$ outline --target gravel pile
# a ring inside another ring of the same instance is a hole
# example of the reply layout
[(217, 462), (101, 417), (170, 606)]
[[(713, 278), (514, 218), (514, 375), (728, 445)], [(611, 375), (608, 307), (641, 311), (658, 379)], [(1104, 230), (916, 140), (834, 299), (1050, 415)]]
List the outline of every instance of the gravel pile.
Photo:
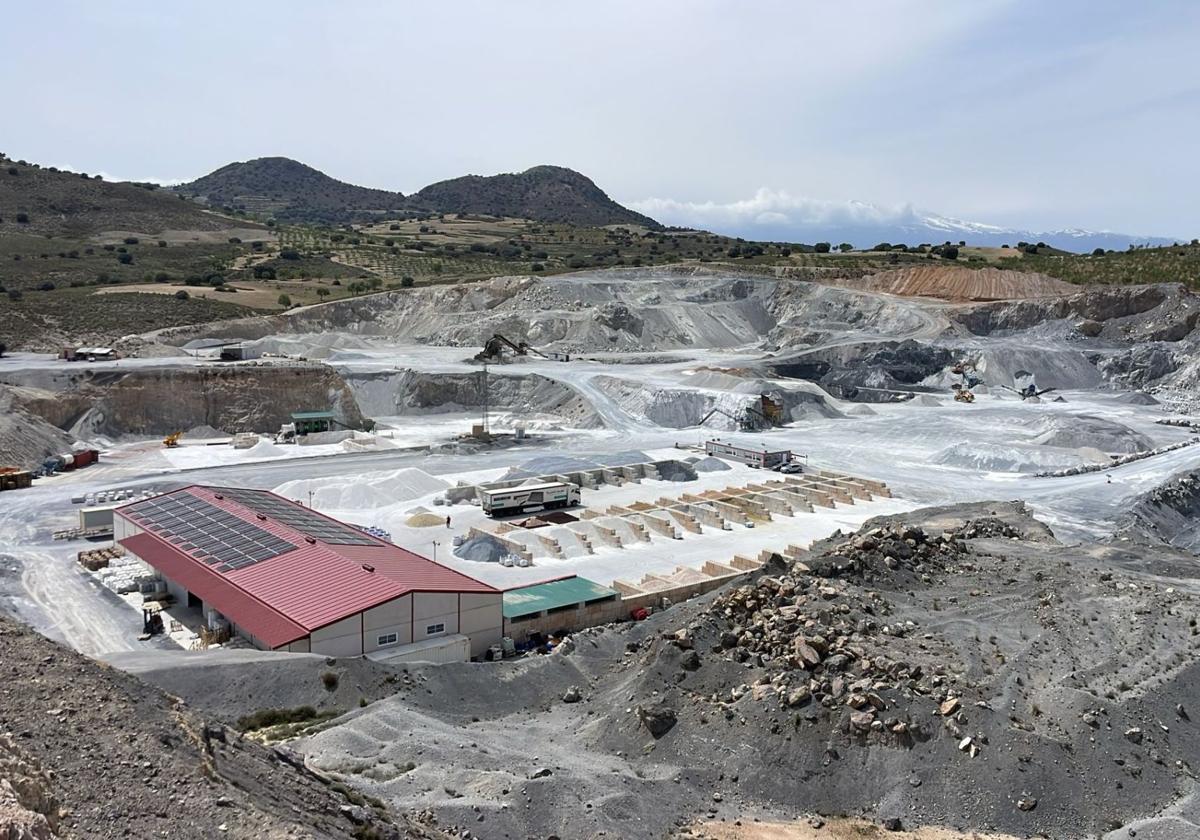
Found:
[(510, 553), (510, 549), (502, 542), (490, 536), (478, 536), (467, 540), (460, 546), (454, 548), (455, 556), (475, 562), (499, 562), (501, 558)]
[(733, 469), (725, 460), (711, 456), (696, 460), (691, 464), (692, 468), (698, 473), (707, 473), (725, 471)]

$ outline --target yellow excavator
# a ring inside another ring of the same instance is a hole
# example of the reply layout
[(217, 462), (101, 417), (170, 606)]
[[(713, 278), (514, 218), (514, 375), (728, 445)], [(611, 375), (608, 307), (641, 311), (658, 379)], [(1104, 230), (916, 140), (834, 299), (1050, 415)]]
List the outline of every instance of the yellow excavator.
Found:
[(950, 370), (951, 374), (957, 378), (950, 386), (954, 393), (955, 401), (963, 403), (974, 403), (975, 396), (970, 389), (982, 381), (976, 370), (974, 363), (968, 360), (962, 360), (955, 363)]
[(167, 448), (175, 448), (179, 445), (179, 441), (185, 432), (180, 431), (176, 431), (165, 436), (162, 441), (163, 446)]

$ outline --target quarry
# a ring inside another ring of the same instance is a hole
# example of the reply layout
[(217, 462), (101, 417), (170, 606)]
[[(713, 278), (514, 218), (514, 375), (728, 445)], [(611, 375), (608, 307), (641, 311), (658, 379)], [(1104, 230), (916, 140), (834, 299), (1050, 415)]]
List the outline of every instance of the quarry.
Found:
[[(749, 837), (752, 823), (795, 837), (850, 836), (845, 819), (948, 837), (1193, 837), (1198, 580), (1195, 545), (1200, 300), (1181, 285), (1079, 287), (1034, 273), (942, 267), (814, 278), (695, 265), (513, 276), (382, 292), (288, 311), (126, 336), (94, 362), (12, 350), (0, 357), (0, 460), (31, 483), (0, 492), (0, 607), (58, 644), (47, 657), (87, 657), (210, 720), (232, 765), (271, 761), (345, 788), (410, 820), (403, 837)], [(243, 825), (281, 825), (287, 810), (255, 816)]]

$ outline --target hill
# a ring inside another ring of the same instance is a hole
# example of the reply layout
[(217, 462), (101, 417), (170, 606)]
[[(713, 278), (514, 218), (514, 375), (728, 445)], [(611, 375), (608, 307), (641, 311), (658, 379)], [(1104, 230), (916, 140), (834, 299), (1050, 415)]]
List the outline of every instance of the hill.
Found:
[(445, 213), (486, 214), (584, 226), (600, 226), (612, 224), (629, 224), (658, 229), (662, 226), (653, 219), (624, 207), (613, 200), (586, 176), (567, 168), (543, 165), (534, 167), (520, 173), (489, 176), (469, 175), (432, 184), (409, 197), (409, 206), (414, 209)]
[(660, 224), (615, 202), (587, 177), (565, 167), (537, 166), (520, 173), (489, 176), (470, 175), (436, 183), (407, 198), (402, 193), (361, 187), (339, 181), (310, 166), (284, 157), (269, 157), (230, 164), (194, 181), (173, 188), (178, 194), (232, 210), (272, 215), (280, 221), (334, 224), (435, 213), (481, 214), (587, 226), (628, 224), (660, 229)]
[(1131, 285), (1135, 284), (1182, 283), (1193, 289), (1200, 289), (1200, 242), (1192, 240), (1191, 244), (1148, 248), (1133, 248), (1128, 250), (1086, 254), (1024, 254), (1021, 263), (1022, 269), (1037, 272), (1078, 284)]
[[(167, 230), (216, 231), (234, 228), (235, 222), (204, 209), (152, 184), (114, 183), (83, 173), (75, 173), (0, 157), (0, 236), (52, 236), (83, 237), (106, 231), (125, 231), (152, 234)], [(254, 227), (239, 220), (237, 226)]]
[(294, 160), (282, 157), (265, 157), (243, 162), (231, 163), (189, 183), (174, 187), (175, 192), (211, 205), (271, 215), (280, 220), (300, 222), (345, 222), (380, 216), (401, 214), (405, 207), (405, 197), (400, 193), (357, 186), (337, 180), (316, 169)]

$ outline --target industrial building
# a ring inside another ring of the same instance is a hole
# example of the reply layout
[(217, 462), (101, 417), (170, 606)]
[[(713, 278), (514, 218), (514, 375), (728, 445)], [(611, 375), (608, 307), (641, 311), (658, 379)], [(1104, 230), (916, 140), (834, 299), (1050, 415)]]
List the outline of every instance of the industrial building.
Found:
[(502, 594), (493, 587), (268, 491), (200, 486), (191, 486), (116, 509), (113, 538), (127, 551), (157, 571), (177, 603), (200, 610), (209, 628), (227, 627), (259, 648), (340, 656), (381, 655), (402, 659), (409, 650), (419, 659), (438, 658), (433, 648), (459, 649), (474, 659), (500, 642), (503, 623)]
[[(531, 627), (537, 630), (549, 629), (552, 624), (558, 629), (572, 630), (629, 616), (620, 614), (620, 595), (618, 591), (578, 576), (570, 576), (562, 578), (505, 590), (503, 594), (503, 608), (505, 636), (524, 639)], [(615, 615), (611, 609), (601, 612), (601, 606), (618, 608)]]
[(292, 413), (291, 418), (296, 435), (317, 434), (332, 431), (336, 423), (334, 411), (322, 410), (320, 411), (301, 411)]
[(770, 468), (783, 465), (792, 461), (793, 453), (789, 450), (777, 450), (771, 451), (764, 448), (751, 448), (740, 446), (717, 439), (712, 439), (705, 442), (706, 455), (719, 457), (763, 468)]

